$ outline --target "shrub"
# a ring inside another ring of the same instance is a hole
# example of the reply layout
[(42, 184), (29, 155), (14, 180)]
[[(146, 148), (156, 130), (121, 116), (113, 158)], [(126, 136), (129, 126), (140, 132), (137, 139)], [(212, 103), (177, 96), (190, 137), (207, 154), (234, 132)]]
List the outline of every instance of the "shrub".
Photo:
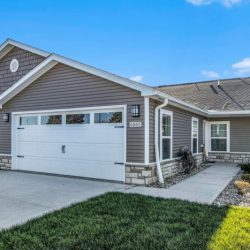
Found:
[(238, 189), (241, 194), (245, 194), (249, 192), (250, 192), (250, 183), (249, 183), (245, 181), (236, 181), (234, 184), (237, 189)]
[(182, 167), (185, 173), (189, 174), (194, 167), (195, 167), (195, 163), (194, 158), (191, 151), (190, 151), (188, 146), (186, 146), (181, 148), (180, 148), (176, 155), (176, 156), (180, 158), (179, 160), (182, 164)]
[(243, 174), (241, 178), (242, 180), (250, 183), (250, 174)]
[(240, 163), (241, 170), (243, 170), (245, 172), (250, 173), (250, 163), (242, 163), (241, 165)]

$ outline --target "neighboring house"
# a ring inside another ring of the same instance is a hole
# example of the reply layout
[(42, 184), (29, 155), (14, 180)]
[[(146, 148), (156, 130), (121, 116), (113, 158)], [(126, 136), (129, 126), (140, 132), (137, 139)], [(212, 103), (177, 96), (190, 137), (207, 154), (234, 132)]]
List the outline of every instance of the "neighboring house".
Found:
[(188, 145), (192, 150), (198, 165), (202, 162), (202, 145), (204, 145), (209, 157), (218, 161), (235, 162), (250, 161), (250, 78), (225, 80), (218, 82), (210, 82), (176, 85), (153, 88), (69, 59), (8, 39), (0, 48), (0, 159), (2, 168), (67, 175), (118, 181), (137, 184), (149, 184), (157, 181), (157, 174), (160, 181), (165, 177), (176, 174), (180, 169), (175, 157), (179, 148)]

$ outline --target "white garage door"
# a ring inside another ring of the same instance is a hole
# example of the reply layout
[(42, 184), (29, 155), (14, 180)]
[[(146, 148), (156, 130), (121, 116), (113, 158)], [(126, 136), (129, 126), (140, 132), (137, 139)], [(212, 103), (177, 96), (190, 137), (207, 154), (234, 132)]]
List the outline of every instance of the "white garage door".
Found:
[(13, 151), (14, 155), (13, 168), (23, 170), (51, 173), (86, 177), (120, 181), (124, 181), (125, 177), (125, 173), (124, 160), (125, 156), (124, 149), (124, 114), (123, 109), (104, 109), (106, 110), (76, 111), (45, 113), (14, 114), (13, 137)]

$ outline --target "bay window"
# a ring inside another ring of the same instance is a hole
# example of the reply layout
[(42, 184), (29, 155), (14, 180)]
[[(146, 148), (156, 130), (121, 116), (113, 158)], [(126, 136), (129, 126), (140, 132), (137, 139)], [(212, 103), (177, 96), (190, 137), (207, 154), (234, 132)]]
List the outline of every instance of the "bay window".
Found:
[(161, 110), (161, 131), (160, 144), (161, 156), (161, 160), (167, 160), (172, 158), (172, 134), (173, 128), (172, 130), (173, 122), (173, 113), (170, 111), (165, 110)]
[(191, 125), (192, 129), (191, 136), (192, 136), (191, 143), (191, 149), (193, 154), (199, 153), (198, 152), (198, 131), (199, 121), (198, 119), (193, 117), (192, 120), (192, 127)]

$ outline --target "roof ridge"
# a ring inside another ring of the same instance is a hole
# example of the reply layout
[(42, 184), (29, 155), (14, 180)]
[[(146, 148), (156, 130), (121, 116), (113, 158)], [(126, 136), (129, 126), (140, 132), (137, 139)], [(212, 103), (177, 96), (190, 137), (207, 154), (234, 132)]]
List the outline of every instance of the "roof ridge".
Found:
[(246, 76), (248, 77), (242, 77), (226, 78), (212, 80), (202, 81), (191, 82), (185, 83), (165, 84), (165, 85), (154, 86), (154, 88), (158, 88), (171, 87), (178, 86), (176, 87), (180, 86), (193, 85), (200, 84), (217, 83), (218, 81), (222, 82), (223, 81), (240, 80), (245, 79), (249, 79), (250, 77), (250, 76)]

